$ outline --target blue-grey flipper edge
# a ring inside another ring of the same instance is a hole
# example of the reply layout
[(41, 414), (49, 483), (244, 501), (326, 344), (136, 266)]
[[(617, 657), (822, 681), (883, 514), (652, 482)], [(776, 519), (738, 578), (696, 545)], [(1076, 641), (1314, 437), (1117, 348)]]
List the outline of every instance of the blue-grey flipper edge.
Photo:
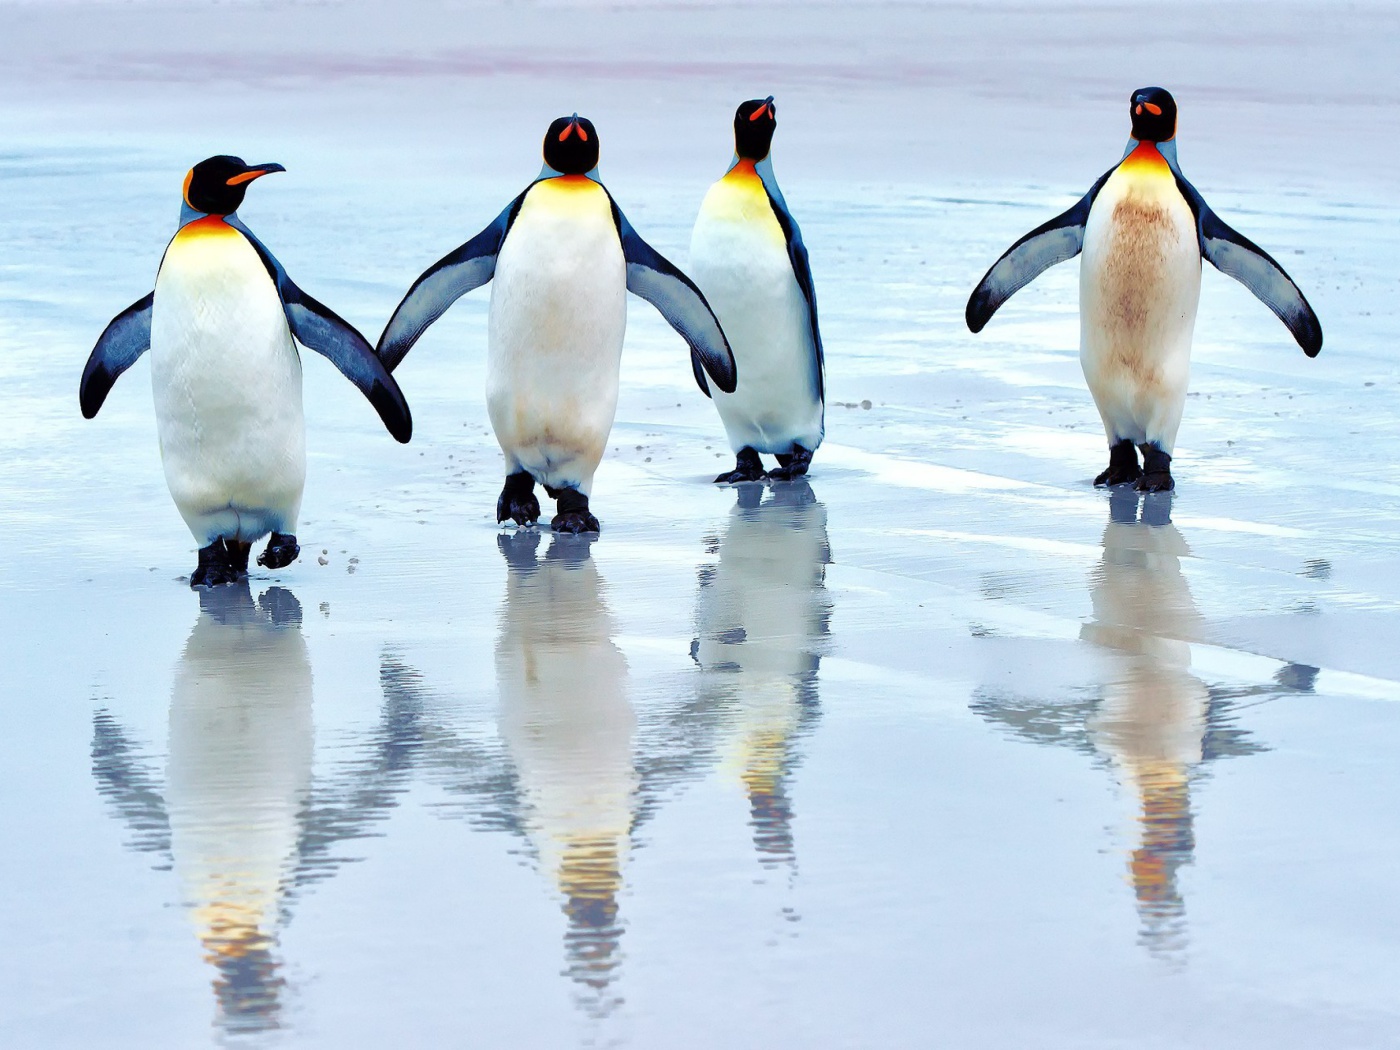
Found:
[(803, 241), (800, 229), (789, 211), (772, 170), (770, 157), (755, 164), (755, 169), (764, 185), (771, 206), (783, 232), (794, 274), (808, 307), (811, 337), (815, 361), (815, 371), (818, 400), (824, 403), (824, 351), (819, 328), (816, 299), (808, 252)]
[(1085, 227), (1094, 199), (1116, 167), (1103, 175), (1073, 207), (1026, 234), (1011, 246), (986, 273), (970, 296), (965, 313), (967, 326), (974, 333), (980, 332), (1003, 303), (1015, 293), (1050, 267), (1075, 257), (1082, 251)]
[(151, 292), (116, 316), (104, 330), (87, 360), (80, 382), (79, 398), (82, 415), (88, 419), (95, 417), (116, 380), (149, 349), (154, 292)]
[(236, 217), (231, 215), (224, 220), (243, 234), (258, 253), (276, 285), (291, 333), (306, 347), (324, 356), (361, 391), (375, 409), (389, 432), (398, 442), (407, 443), (412, 435), (411, 413), (400, 388), (361, 333), (334, 312), (299, 288), (272, 254)]
[(481, 232), (434, 264), (417, 279), (399, 304), (380, 337), (375, 353), (392, 373), (426, 329), (460, 297), (490, 281), (493, 277), (498, 253), (528, 191), (528, 186)]
[(730, 347), (716, 316), (701, 292), (687, 276), (642, 240), (613, 200), (612, 209), (626, 263), (627, 289), (653, 305), (690, 346), (694, 376), (702, 392), (710, 396), (706, 376), (723, 392), (732, 394), (737, 384), (737, 368)]
[(1176, 176), (1178, 188), (1191, 207), (1196, 217), (1201, 255), (1219, 270), (1239, 281), (1279, 317), (1308, 357), (1316, 357), (1322, 348), (1323, 335), (1319, 320), (1302, 292), (1279, 264), (1263, 250), (1222, 221), (1210, 208), (1196, 189), (1177, 171)]

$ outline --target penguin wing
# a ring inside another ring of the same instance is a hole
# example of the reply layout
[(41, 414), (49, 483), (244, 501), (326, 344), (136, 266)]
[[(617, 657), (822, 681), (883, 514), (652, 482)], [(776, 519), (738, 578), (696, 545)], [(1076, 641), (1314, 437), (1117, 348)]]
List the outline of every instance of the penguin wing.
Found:
[(368, 399), (393, 437), (401, 443), (408, 443), (412, 434), (411, 413), (399, 386), (360, 333), (333, 311), (300, 289), (266, 247), (233, 215), (224, 220), (243, 234), (258, 253), (277, 288), (290, 330), (300, 343), (330, 360)]
[(653, 305), (690, 346), (693, 373), (702, 392), (709, 396), (706, 372), (722, 392), (733, 393), (737, 383), (737, 368), (729, 345), (716, 316), (701, 292), (687, 276), (644, 241), (636, 232), (614, 201), (611, 207), (626, 262), (627, 289)]
[(134, 364), (150, 345), (154, 291), (117, 315), (108, 325), (99, 338), (87, 361), (81, 378), (79, 391), (80, 407), (84, 418), (91, 419), (97, 414), (107, 395), (119, 376)]
[(766, 159), (755, 166), (767, 192), (770, 204), (784, 234), (793, 271), (808, 308), (812, 350), (815, 356), (817, 391), (817, 399), (824, 402), (824, 353), (819, 328), (816, 300), (808, 253), (797, 224), (790, 212), (772, 174), (770, 162)]
[(1103, 175), (1073, 207), (1026, 234), (1008, 249), (987, 272), (972, 293), (966, 306), (965, 317), (968, 328), (974, 333), (980, 332), (1005, 301), (1051, 266), (1075, 257), (1082, 250), (1086, 223), (1096, 196), (1116, 167)]
[(495, 220), (473, 238), (434, 264), (417, 279), (398, 306), (379, 339), (376, 354), (390, 372), (395, 369), (425, 330), (460, 297), (491, 280), (494, 274), (498, 253), (528, 191), (528, 186)]
[(1323, 335), (1319, 320), (1301, 291), (1279, 264), (1262, 249), (1226, 224), (1213, 212), (1196, 189), (1178, 173), (1176, 177), (1178, 188), (1195, 213), (1201, 254), (1219, 270), (1240, 282), (1275, 313), (1286, 326), (1307, 356), (1316, 357), (1322, 347)]

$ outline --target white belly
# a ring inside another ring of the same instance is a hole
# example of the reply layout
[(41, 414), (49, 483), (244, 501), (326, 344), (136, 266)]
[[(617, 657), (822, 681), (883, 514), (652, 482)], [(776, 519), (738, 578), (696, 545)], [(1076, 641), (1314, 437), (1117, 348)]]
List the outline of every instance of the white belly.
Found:
[(711, 387), (712, 395), (735, 452), (746, 446), (761, 452), (789, 454), (795, 442), (813, 451), (820, 444), (823, 430), (823, 406), (818, 396), (819, 380), (807, 304), (793, 272), (782, 231), (758, 177), (737, 168), (709, 190), (694, 227), (690, 250), (690, 275), (714, 309), (733, 350), (738, 370), (738, 387), (730, 395)]
[(151, 339), (152, 382), (163, 463), (170, 492), (201, 547), (221, 536), (248, 542), (269, 531), (294, 532), (305, 478), (305, 448), (301, 366), (275, 286), (253, 247), (234, 229), (202, 219), (203, 229), (184, 228), (169, 245), (156, 282)]
[(1081, 361), (1086, 379), (1101, 414), (1110, 443), (1126, 439), (1138, 444), (1155, 443), (1171, 454), (1188, 390), (1190, 353), (1200, 285), (1201, 263), (1193, 216), (1165, 162), (1137, 163), (1130, 157), (1106, 183), (1094, 203), (1086, 227), (1080, 279)]
[(510, 473), (523, 468), (541, 482), (555, 488), (573, 487), (588, 495), (615, 416), (622, 345), (626, 326), (626, 267), (607, 195), (596, 183), (555, 178), (536, 185), (527, 196), (499, 254), (490, 298), (487, 408)]

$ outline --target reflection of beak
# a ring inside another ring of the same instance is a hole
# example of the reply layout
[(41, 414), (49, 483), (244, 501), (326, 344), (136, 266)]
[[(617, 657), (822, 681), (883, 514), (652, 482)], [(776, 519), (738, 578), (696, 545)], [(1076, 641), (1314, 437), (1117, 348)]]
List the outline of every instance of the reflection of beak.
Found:
[(244, 172), (230, 178), (225, 182), (229, 186), (235, 186), (250, 182), (270, 173), (282, 172), (286, 170), (281, 164), (269, 163), (253, 166)]

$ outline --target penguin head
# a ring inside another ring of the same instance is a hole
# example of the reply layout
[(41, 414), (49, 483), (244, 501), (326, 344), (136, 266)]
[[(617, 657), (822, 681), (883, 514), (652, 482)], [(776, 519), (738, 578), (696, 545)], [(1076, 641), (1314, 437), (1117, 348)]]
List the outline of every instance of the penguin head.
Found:
[(193, 210), (213, 215), (228, 215), (234, 213), (243, 201), (249, 183), (267, 174), (285, 171), (283, 166), (275, 163), (248, 165), (239, 157), (218, 155), (199, 162), (187, 174), (184, 185), (184, 201)]
[(560, 117), (552, 122), (545, 137), (543, 147), (544, 162), (552, 169), (566, 175), (583, 175), (597, 167), (599, 156), (599, 139), (591, 120), (580, 117), (576, 113), (569, 117)]
[(770, 152), (772, 138), (776, 128), (776, 108), (772, 95), (765, 99), (746, 101), (738, 107), (734, 120), (736, 154), (742, 159), (757, 161), (764, 159)]
[(1159, 87), (1145, 87), (1134, 92), (1130, 100), (1130, 108), (1132, 123), (1132, 135), (1136, 140), (1149, 142), (1167, 142), (1176, 135), (1177, 108), (1174, 98), (1168, 91)]

